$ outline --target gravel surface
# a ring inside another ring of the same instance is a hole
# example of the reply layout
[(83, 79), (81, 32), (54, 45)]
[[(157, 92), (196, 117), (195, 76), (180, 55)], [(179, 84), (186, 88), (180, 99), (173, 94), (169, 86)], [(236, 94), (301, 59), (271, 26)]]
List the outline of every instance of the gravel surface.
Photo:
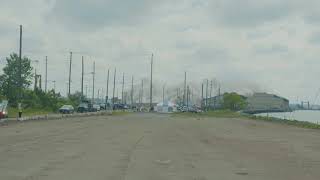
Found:
[(89, 117), (44, 121), (34, 121), (19, 123), (7, 126), (0, 126), (0, 180), (153, 180), (214, 180), (231, 180), (235, 179), (252, 180), (264, 179), (269, 180), (320, 180), (320, 131), (293, 127), (279, 124), (241, 119), (209, 118), (199, 118), (160, 114), (145, 114), (133, 113), (128, 115)]

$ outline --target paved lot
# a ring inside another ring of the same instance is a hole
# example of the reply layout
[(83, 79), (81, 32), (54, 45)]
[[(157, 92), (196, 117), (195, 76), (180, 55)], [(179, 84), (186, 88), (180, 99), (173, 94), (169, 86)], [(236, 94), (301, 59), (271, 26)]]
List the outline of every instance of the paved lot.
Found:
[(87, 118), (27, 122), (0, 127), (0, 180), (7, 180), (107, 180), (211, 180), (256, 179), (275, 180), (320, 180), (320, 131), (298, 128), (282, 125), (249, 120), (214, 118), (197, 119), (197, 118), (155, 114), (131, 114), (122, 116), (87, 117)]

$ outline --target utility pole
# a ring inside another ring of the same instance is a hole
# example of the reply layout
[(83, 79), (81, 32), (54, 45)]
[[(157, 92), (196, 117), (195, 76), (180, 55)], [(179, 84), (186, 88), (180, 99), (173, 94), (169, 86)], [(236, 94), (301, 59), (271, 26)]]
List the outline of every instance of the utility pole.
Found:
[(46, 55), (45, 60), (45, 92), (47, 92), (47, 84), (48, 80), (47, 76), (47, 72), (48, 68), (47, 70), (48, 60)]
[(201, 107), (203, 110), (204, 99), (203, 101), (204, 97), (203, 95), (204, 93), (204, 86), (202, 82), (201, 93)]
[(39, 80), (40, 78), (39, 83), (39, 88), (42, 92), (42, 77), (43, 76), (39, 75)]
[(84, 87), (84, 58), (82, 55), (82, 68), (81, 83), (81, 93), (82, 97), (80, 98), (83, 98), (84, 94), (83, 89), (84, 91), (83, 87), (84, 89), (83, 85)]
[(19, 95), (20, 101), (21, 103), (22, 93), (22, 25), (20, 25), (20, 36), (19, 51)]
[(152, 98), (153, 84), (152, 85), (153, 77), (153, 55), (152, 53), (151, 60), (151, 73), (150, 88), (150, 110), (153, 111), (152, 102)]
[(188, 108), (189, 106), (189, 86), (187, 86), (187, 95), (186, 99), (187, 103), (186, 102)]
[(106, 93), (106, 97), (105, 102), (106, 100), (105, 105), (106, 103), (105, 108), (107, 108), (108, 99), (109, 87), (109, 70), (108, 68), (107, 79), (107, 86)]
[(72, 71), (71, 73), (72, 69), (72, 52), (70, 52), (70, 56), (69, 71), (69, 80), (68, 91), (68, 95), (72, 94), (71, 93), (71, 75)]
[(193, 100), (193, 91), (191, 87), (189, 87), (189, 104), (192, 104)]
[(187, 79), (186, 75), (187, 76), (185, 71), (184, 82), (184, 88), (183, 101), (183, 105), (187, 104), (186, 103), (186, 77)]
[(115, 67), (114, 74), (114, 80), (113, 91), (113, 95), (112, 102), (114, 108), (114, 105), (115, 101), (114, 103), (115, 97), (115, 92), (116, 78), (116, 69)]
[(131, 105), (133, 108), (133, 95), (134, 91), (133, 84), (134, 78), (132, 75), (132, 80), (131, 93)]
[(92, 87), (93, 85), (92, 90), (92, 103), (94, 103), (94, 99), (95, 87), (95, 60), (93, 63), (93, 73), (92, 71), (93, 78), (93, 82)]
[(207, 111), (208, 103), (208, 85), (209, 83), (207, 78), (206, 83), (206, 94), (205, 107)]
[(125, 82), (124, 78), (124, 74), (123, 72), (122, 86), (121, 99), (123, 105), (124, 103), (124, 80)]

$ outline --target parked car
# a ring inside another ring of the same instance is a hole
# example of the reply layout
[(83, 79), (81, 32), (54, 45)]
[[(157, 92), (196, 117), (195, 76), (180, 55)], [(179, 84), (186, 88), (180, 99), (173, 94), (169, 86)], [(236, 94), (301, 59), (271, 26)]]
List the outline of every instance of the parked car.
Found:
[(181, 112), (188, 112), (188, 107), (186, 106), (182, 106), (181, 108)]
[(59, 110), (60, 113), (65, 114), (70, 114), (74, 113), (74, 107), (71, 105), (63, 105)]
[(77, 109), (77, 112), (82, 113), (88, 112), (89, 111), (89, 107), (88, 103), (80, 103), (80, 104)]
[(188, 107), (188, 112), (195, 113), (200, 113), (203, 111), (195, 106), (190, 106), (192, 107)]
[(95, 103), (92, 107), (92, 111), (91, 109), (92, 112), (96, 112), (100, 111), (100, 105), (96, 104)]
[(2, 101), (0, 104), (0, 119), (7, 118), (8, 116), (7, 105), (8, 107), (8, 101)]
[(97, 112), (101, 110), (101, 109), (99, 104), (95, 104), (91, 105), (91, 107), (89, 109), (90, 112)]
[(101, 110), (105, 110), (106, 108), (106, 104), (102, 103), (101, 105), (100, 103), (100, 108)]

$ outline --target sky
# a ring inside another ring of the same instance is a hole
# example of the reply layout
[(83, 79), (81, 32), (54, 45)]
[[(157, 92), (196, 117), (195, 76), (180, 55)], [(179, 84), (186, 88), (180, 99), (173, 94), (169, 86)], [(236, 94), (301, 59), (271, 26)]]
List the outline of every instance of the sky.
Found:
[[(183, 86), (184, 74), (186, 70), (188, 83), (196, 92), (200, 92), (201, 84), (205, 79), (214, 80), (214, 90), (213, 95), (217, 93), (217, 84), (221, 85), (221, 91), (234, 91), (244, 94), (255, 92), (264, 92), (273, 93), (288, 98), (291, 102), (300, 101), (320, 101), (315, 98), (320, 87), (320, 65), (319, 61), (320, 53), (320, 1), (314, 0), (166, 0), (159, 1), (147, 0), (36, 0), (22, 1), (18, 0), (0, 0), (0, 68), (4, 66), (3, 59), (13, 52), (18, 52), (19, 38), (19, 24), (23, 25), (23, 55), (40, 62), (33, 61), (33, 65), (39, 73), (44, 74), (44, 58), (48, 55), (48, 89), (53, 87), (52, 81), (56, 81), (56, 90), (66, 94), (68, 75), (69, 52), (73, 50), (72, 77), (72, 84), (71, 88), (73, 92), (80, 89), (81, 61), (81, 55), (85, 58), (85, 84), (88, 88), (87, 93), (91, 92), (93, 62), (96, 62), (96, 88), (105, 93), (108, 68), (111, 75), (117, 67), (117, 88), (119, 93), (122, 76), (125, 72), (125, 89), (130, 89), (131, 76), (134, 76), (134, 85), (138, 90), (141, 80), (149, 77), (151, 53), (154, 53), (154, 79), (156, 86), (156, 95), (161, 94), (159, 88), (164, 86), (173, 93), (175, 88)], [(146, 80), (145, 88), (149, 87)]]

